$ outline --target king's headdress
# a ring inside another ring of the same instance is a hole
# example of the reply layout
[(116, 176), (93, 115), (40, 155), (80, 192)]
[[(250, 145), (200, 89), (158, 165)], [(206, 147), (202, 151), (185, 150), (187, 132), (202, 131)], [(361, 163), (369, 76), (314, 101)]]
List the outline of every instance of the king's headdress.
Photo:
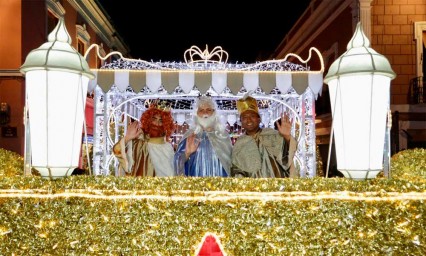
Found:
[(147, 104), (149, 107), (150, 108), (155, 108), (162, 111), (169, 112), (171, 111), (171, 108), (169, 104), (165, 100), (155, 99), (156, 100), (148, 101)]
[(256, 112), (258, 114), (259, 112), (257, 103), (256, 99), (246, 94), (243, 98), (239, 99), (236, 104), (237, 108), (238, 111), (240, 115), (246, 111), (249, 110)]

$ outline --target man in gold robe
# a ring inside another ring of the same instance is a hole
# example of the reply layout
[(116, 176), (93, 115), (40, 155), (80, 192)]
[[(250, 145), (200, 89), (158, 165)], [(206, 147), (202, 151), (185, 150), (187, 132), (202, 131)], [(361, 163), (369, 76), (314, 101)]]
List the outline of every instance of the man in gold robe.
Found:
[(280, 122), (277, 122), (278, 131), (271, 128), (260, 128), (261, 119), (259, 113), (256, 99), (248, 95), (237, 101), (237, 108), (240, 115), (241, 124), (244, 129), (245, 133), (237, 139), (232, 151), (232, 160), (231, 175), (235, 177), (242, 177), (265, 178), (271, 177), (280, 178), (297, 176), (293, 162), (293, 158), (296, 150), (297, 142), (290, 134), (291, 126), (288, 117), (283, 115)]

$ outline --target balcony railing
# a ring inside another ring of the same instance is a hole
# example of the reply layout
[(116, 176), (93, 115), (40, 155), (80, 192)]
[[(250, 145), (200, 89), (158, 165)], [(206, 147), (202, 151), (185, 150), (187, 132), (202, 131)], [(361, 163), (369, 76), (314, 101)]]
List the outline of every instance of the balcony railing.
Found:
[(425, 82), (425, 77), (417, 77), (410, 80), (409, 100), (410, 104), (416, 104), (425, 103), (426, 97), (424, 88)]

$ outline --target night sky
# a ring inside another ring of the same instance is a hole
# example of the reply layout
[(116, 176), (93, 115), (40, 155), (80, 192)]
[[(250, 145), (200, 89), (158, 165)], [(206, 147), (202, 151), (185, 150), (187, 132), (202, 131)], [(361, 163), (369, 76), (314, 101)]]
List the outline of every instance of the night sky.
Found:
[(220, 45), (229, 55), (228, 62), (234, 63), (238, 62), (253, 63), (259, 60), (267, 60), (289, 30), (309, 5), (310, 0), (286, 1), (258, 1), (257, 5), (238, 1), (198, 1), (196, 5), (191, 1), (176, 1), (172, 2), (156, 1), (120, 0), (97, 0), (111, 17), (111, 22), (130, 49), (130, 54), (133, 58), (151, 61), (184, 61), (183, 53), (194, 44), (204, 51), (207, 43), (209, 51)]

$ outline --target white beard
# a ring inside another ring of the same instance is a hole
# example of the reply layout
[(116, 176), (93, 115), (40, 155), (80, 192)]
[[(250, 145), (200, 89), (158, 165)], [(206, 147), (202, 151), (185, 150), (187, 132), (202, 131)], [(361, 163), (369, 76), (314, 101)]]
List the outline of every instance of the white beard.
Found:
[(198, 134), (202, 132), (203, 131), (213, 132), (214, 130), (216, 137), (228, 138), (229, 135), (226, 131), (225, 127), (216, 119), (216, 115), (213, 115), (209, 117), (201, 117), (195, 116), (194, 121), (195, 126), (194, 127), (194, 134)]
[(206, 130), (210, 128), (214, 128), (214, 127), (216, 123), (216, 116), (214, 115), (209, 116), (211, 117), (200, 117), (196, 116), (195, 119), (195, 121), (196, 125), (200, 125), (204, 130)]

